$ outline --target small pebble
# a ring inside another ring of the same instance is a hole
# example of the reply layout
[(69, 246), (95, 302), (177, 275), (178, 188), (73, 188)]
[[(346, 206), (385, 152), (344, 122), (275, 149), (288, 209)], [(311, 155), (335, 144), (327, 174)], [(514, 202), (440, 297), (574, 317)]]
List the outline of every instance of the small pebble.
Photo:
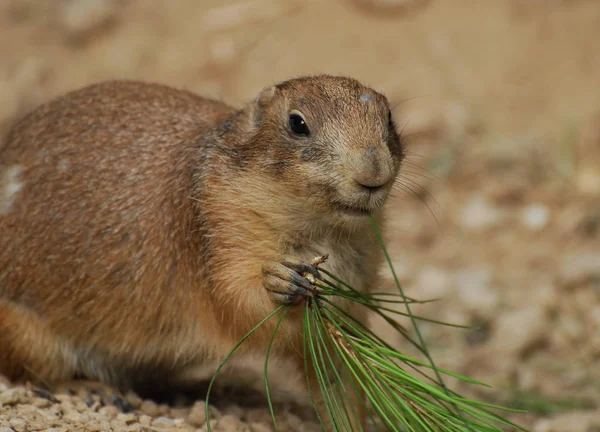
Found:
[(456, 289), (462, 305), (470, 311), (479, 315), (485, 315), (491, 313), (495, 310), (499, 302), (499, 295), (492, 285), (493, 279), (493, 275), (492, 270), (486, 267), (481, 268), (465, 269), (458, 272), (455, 277)]
[(83, 419), (83, 415), (80, 413), (76, 411), (68, 411), (63, 415), (62, 419), (67, 422), (75, 424), (82, 423)]
[(578, 189), (581, 193), (596, 196), (600, 195), (600, 172), (597, 168), (593, 167), (585, 167), (580, 170), (577, 174), (576, 179), (576, 184)]
[(600, 412), (583, 412), (571, 412), (557, 415), (552, 418), (539, 420), (535, 425), (532, 432), (595, 432), (600, 429)]
[(303, 422), (299, 417), (292, 413), (288, 412), (285, 415), (286, 422), (291, 426), (293, 430), (301, 430)]
[(159, 414), (164, 416), (169, 414), (170, 412), (170, 406), (166, 404), (161, 404), (159, 405), (158, 406), (158, 410)]
[(17, 387), (10, 389), (6, 390), (0, 393), (0, 407), (4, 405), (14, 405), (27, 402), (28, 400), (27, 395), (27, 391), (23, 388)]
[(174, 420), (166, 417), (161, 417), (156, 418), (152, 423), (152, 426), (161, 427), (173, 427), (176, 425), (175, 424)]
[(518, 355), (522, 353), (535, 344), (545, 339), (549, 334), (548, 329), (552, 327), (545, 310), (537, 305), (533, 305), (514, 311), (508, 311), (501, 315), (494, 330), (494, 346), (504, 353), (514, 353)]
[(251, 423), (262, 424), (266, 423), (267, 424), (272, 424), (271, 416), (268, 410), (264, 409), (251, 409), (246, 412), (246, 419)]
[[(211, 430), (215, 430), (219, 423), (219, 420), (215, 419), (211, 419), (209, 423), (210, 423)], [(198, 430), (203, 432), (208, 430), (207, 424), (206, 424), (201, 428)]]
[(586, 283), (590, 280), (595, 278), (600, 277), (600, 254), (594, 251), (569, 254), (564, 259), (563, 257), (559, 270), (559, 278), (563, 286), (568, 288), (572, 288)]
[(522, 210), (521, 216), (521, 220), (524, 225), (531, 230), (536, 231), (543, 229), (547, 225), (550, 218), (550, 213), (548, 207), (540, 204), (533, 204)]
[(119, 410), (116, 407), (112, 406), (105, 406), (101, 408), (98, 411), (100, 414), (105, 416), (109, 419), (113, 419), (119, 414)]
[(242, 418), (245, 414), (245, 412), (240, 406), (236, 405), (229, 405), (225, 410), (224, 414), (228, 414), (238, 418)]
[(123, 421), (127, 424), (129, 424), (133, 423), (137, 421), (137, 417), (135, 414), (129, 413), (119, 413), (117, 416), (117, 420)]
[(149, 426), (151, 425), (152, 419), (150, 416), (146, 415), (141, 415), (138, 420), (141, 425), (144, 426)]
[(202, 401), (198, 401), (194, 403), (194, 404), (189, 413), (187, 420), (191, 425), (198, 427), (203, 426), (206, 422), (206, 414), (205, 410), (206, 404)]
[(250, 426), (251, 431), (254, 432), (271, 432), (272, 430), (272, 428), (268, 426), (263, 423), (251, 423)]
[(26, 422), (24, 419), (18, 418), (14, 418), (10, 420), (11, 427), (19, 431), (24, 430), (26, 426)]
[(38, 408), (46, 408), (52, 405), (52, 402), (45, 398), (37, 398), (33, 400), (33, 405)]
[(190, 411), (188, 408), (171, 408), (170, 413), (170, 417), (173, 418), (186, 418), (188, 415)]
[(232, 415), (224, 415), (219, 421), (219, 429), (225, 432), (232, 432), (239, 431), (243, 428), (244, 424), (242, 423), (240, 419)]
[(80, 35), (94, 30), (106, 23), (114, 17), (115, 8), (111, 0), (72, 0), (65, 3), (60, 12), (60, 23), (65, 31), (74, 35)]
[(465, 228), (469, 230), (478, 232), (487, 230), (499, 225), (503, 221), (504, 213), (498, 207), (494, 206), (482, 197), (478, 196), (473, 196), (467, 203), (463, 209), (461, 225)]
[(145, 414), (151, 417), (155, 417), (159, 415), (159, 411), (158, 407), (154, 402), (149, 400), (146, 400), (141, 403), (140, 407), (140, 411), (141, 411)]
[(419, 270), (419, 271), (414, 282), (414, 290), (419, 293), (419, 298), (424, 300), (444, 298), (448, 293), (452, 284), (452, 278), (448, 271), (435, 266), (426, 266)]
[(120, 431), (126, 428), (126, 423), (122, 421), (117, 419), (112, 419), (114, 420), (111, 420), (110, 424), (113, 430), (118, 430)]
[(127, 401), (128, 401), (133, 408), (138, 409), (141, 405), (143, 401), (136, 393), (132, 392), (128, 392), (126, 396)]

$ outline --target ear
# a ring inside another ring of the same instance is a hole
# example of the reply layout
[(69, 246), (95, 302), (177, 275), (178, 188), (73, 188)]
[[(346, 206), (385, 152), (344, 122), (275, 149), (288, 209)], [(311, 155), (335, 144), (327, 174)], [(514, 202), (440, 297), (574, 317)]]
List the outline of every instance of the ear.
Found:
[(252, 122), (255, 127), (259, 127), (261, 123), (266, 109), (273, 99), (276, 94), (277, 90), (276, 86), (271, 86), (263, 89), (259, 94), (255, 100), (253, 105), (251, 105), (250, 114), (250, 118)]

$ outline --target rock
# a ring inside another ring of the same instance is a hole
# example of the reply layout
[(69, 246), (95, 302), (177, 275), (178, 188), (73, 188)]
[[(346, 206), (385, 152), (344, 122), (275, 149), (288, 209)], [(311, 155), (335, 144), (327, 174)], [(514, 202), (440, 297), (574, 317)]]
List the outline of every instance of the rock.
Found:
[(163, 416), (168, 415), (170, 411), (170, 406), (166, 404), (162, 404), (158, 405), (158, 413)]
[(529, 348), (547, 338), (551, 327), (550, 322), (545, 309), (537, 305), (533, 305), (528, 307), (514, 311), (508, 311), (502, 314), (495, 325), (492, 343), (496, 350), (503, 353), (520, 355)]
[(485, 315), (493, 312), (496, 308), (499, 301), (499, 296), (492, 286), (492, 271), (488, 268), (477, 268), (473, 269), (466, 269), (458, 272), (455, 276), (456, 289), (462, 305), (471, 312), (478, 315)]
[(142, 400), (136, 393), (130, 391), (130, 392), (127, 393), (126, 398), (127, 400), (133, 408), (138, 409), (141, 405), (143, 401)]
[(114, 406), (106, 406), (99, 409), (98, 412), (105, 417), (111, 420), (115, 418), (119, 413), (119, 410)]
[(124, 430), (126, 427), (126, 423), (117, 419), (113, 419), (110, 423), (112, 430)]
[(119, 413), (116, 419), (125, 423), (126, 424), (131, 424), (137, 422), (137, 417), (135, 414), (131, 413)]
[(573, 288), (582, 285), (595, 278), (600, 277), (600, 254), (596, 251), (591, 251), (585, 252), (574, 253), (564, 257), (561, 261), (559, 272), (559, 280), (564, 287)]
[(268, 409), (249, 409), (246, 413), (246, 418), (249, 423), (264, 424), (272, 424), (271, 414), (269, 413)]
[(431, 300), (445, 297), (452, 287), (452, 278), (449, 272), (438, 267), (426, 266), (416, 275), (416, 280), (413, 282), (411, 290), (418, 294), (418, 300)]
[(39, 397), (40, 398), (35, 398), (32, 403), (32, 405), (38, 408), (46, 408), (52, 405), (52, 402), (49, 400), (48, 399)]
[(0, 393), (0, 406), (10, 405), (14, 405), (28, 402), (27, 393), (25, 389), (20, 387), (15, 387), (17, 388), (13, 388), (5, 390)]
[(62, 418), (63, 420), (69, 423), (76, 424), (80, 424), (84, 421), (83, 414), (80, 413), (76, 411), (68, 411), (67, 413), (66, 411)]
[(199, 427), (203, 426), (206, 422), (206, 415), (205, 408), (206, 406), (204, 401), (198, 401), (194, 403), (194, 404), (189, 413), (187, 420), (190, 424), (194, 426)]
[(181, 418), (186, 418), (188, 415), (190, 410), (188, 408), (176, 407), (172, 407), (169, 414), (169, 417), (174, 419)]
[(140, 408), (140, 411), (147, 415), (151, 417), (155, 417), (159, 415), (159, 410), (157, 405), (152, 401), (148, 400), (144, 400), (141, 404), (139, 410)]
[(138, 420), (140, 425), (145, 426), (150, 426), (152, 421), (152, 419), (150, 416), (146, 415), (141, 415)]
[(13, 429), (9, 427), (0, 427), (0, 432), (15, 432), (14, 429)]
[(478, 195), (476, 195), (469, 200), (463, 209), (461, 219), (461, 224), (465, 229), (473, 231), (484, 231), (499, 225), (504, 219), (504, 212), (497, 207), (488, 202), (486, 199)]
[(600, 429), (600, 411), (594, 412), (583, 412), (571, 412), (558, 415), (552, 418), (539, 420), (533, 427), (533, 432), (594, 432)]
[(186, 423), (184, 419), (182, 418), (176, 418), (174, 419), (175, 427), (182, 427)]
[(231, 404), (224, 410), (224, 414), (227, 414), (232, 415), (239, 418), (244, 417), (245, 413), (244, 409), (238, 405), (232, 404)]
[(115, 15), (115, 5), (113, 1), (109, 0), (71, 0), (66, 2), (60, 11), (59, 19), (62, 27), (69, 34), (78, 36), (89, 33), (108, 23)]
[[(211, 418), (210, 423), (211, 430), (216, 432), (215, 430), (219, 424), (217, 419), (212, 419)], [(208, 430), (208, 428), (206, 424), (204, 426), (198, 429), (197, 428), (197, 432), (204, 432)]]
[(224, 415), (219, 419), (218, 424), (218, 428), (220, 432), (234, 432), (243, 431), (244, 425), (240, 419), (232, 415)]
[(22, 431), (26, 430), (27, 423), (24, 419), (20, 418), (14, 418), (10, 420), (11, 427), (17, 431)]
[(578, 171), (576, 178), (576, 184), (578, 191), (584, 194), (596, 196), (600, 195), (600, 170), (592, 167), (587, 167)]
[(532, 204), (523, 209), (521, 213), (521, 222), (528, 228), (534, 231), (542, 230), (547, 224), (550, 218), (550, 213), (548, 207), (540, 204)]
[(166, 417), (161, 417), (156, 418), (152, 423), (152, 426), (157, 427), (173, 427), (176, 425), (175, 424), (174, 420)]
[(302, 430), (303, 425), (303, 421), (299, 417), (292, 413), (288, 412), (286, 413), (285, 414), (285, 419), (288, 425), (294, 430)]
[(250, 426), (251, 431), (254, 432), (272, 432), (272, 428), (267, 425), (263, 423), (251, 423)]

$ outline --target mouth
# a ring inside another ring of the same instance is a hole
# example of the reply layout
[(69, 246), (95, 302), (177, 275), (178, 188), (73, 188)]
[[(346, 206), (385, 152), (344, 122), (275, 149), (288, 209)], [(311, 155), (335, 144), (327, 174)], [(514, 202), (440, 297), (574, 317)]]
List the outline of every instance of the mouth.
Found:
[(331, 204), (341, 213), (348, 215), (355, 216), (368, 216), (371, 210), (367, 208), (363, 207), (355, 206), (338, 202), (334, 200)]

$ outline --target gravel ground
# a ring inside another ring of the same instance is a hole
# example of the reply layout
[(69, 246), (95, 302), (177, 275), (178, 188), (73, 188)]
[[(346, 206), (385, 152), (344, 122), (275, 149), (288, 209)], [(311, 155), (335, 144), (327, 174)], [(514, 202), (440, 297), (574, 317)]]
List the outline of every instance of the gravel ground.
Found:
[[(392, 200), (389, 249), (404, 288), (411, 297), (441, 299), (417, 308), (417, 313), (474, 327), (468, 331), (422, 324), (422, 330), (439, 365), (488, 383), (494, 387), (484, 391), (449, 383), (469, 396), (528, 410), (527, 414), (511, 415), (511, 419), (536, 432), (592, 432), (600, 430), (600, 83), (600, 4), (590, 0), (462, 0), (398, 1), (392, 13), (363, 8), (367, 0), (321, 2), (293, 0), (217, 1), (167, 0), (2, 0), (0, 11), (0, 132), (36, 105), (67, 90), (108, 78), (136, 78), (166, 83), (239, 104), (270, 83), (292, 76), (316, 72), (350, 74), (384, 91), (396, 104), (394, 112), (406, 135), (410, 154), (403, 175), (403, 188)], [(132, 394), (115, 399), (113, 392), (95, 383), (71, 382), (50, 393), (32, 387), (0, 381), (0, 431), (206, 430), (203, 397), (160, 405)], [(260, 388), (260, 373), (246, 369), (236, 379), (236, 392), (223, 385), (212, 409), (216, 431), (272, 431), (264, 398), (251, 388)], [(299, 403), (282, 367), (277, 411), (281, 431), (318, 431), (309, 409)], [(371, 325), (399, 349), (410, 349), (375, 318)], [(386, 1), (371, 1), (382, 8)]]

